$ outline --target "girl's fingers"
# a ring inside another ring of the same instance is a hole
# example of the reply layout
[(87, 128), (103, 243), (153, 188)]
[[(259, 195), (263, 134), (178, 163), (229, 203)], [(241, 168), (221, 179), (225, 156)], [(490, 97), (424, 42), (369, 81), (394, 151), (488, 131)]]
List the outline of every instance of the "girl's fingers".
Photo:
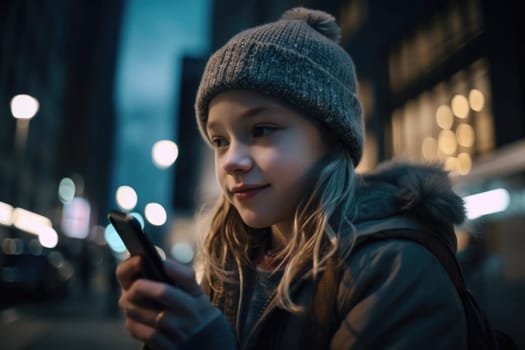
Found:
[(128, 318), (148, 325), (152, 327), (157, 327), (157, 316), (161, 310), (154, 308), (148, 307), (144, 307), (140, 304), (134, 303), (126, 299), (121, 299), (122, 301), (120, 302), (124, 315)]
[(182, 343), (197, 333), (212, 322), (215, 318), (221, 315), (219, 310), (212, 306), (209, 300), (195, 280), (195, 275), (192, 269), (176, 262), (168, 261), (164, 263), (167, 275), (174, 281), (173, 285), (146, 279), (140, 277), (142, 269), (140, 257), (133, 257), (120, 264), (117, 270), (117, 276), (123, 289), (119, 304), (126, 317), (126, 324), (129, 331), (134, 337), (150, 344), (153, 349), (173, 349), (173, 345)]
[[(195, 319), (184, 312), (188, 312), (182, 308), (173, 307), (169, 310), (164, 306), (161, 308), (157, 307), (145, 306), (144, 302), (149, 303), (151, 295), (161, 295), (160, 289), (163, 289), (163, 284), (143, 279), (138, 279), (125, 295), (126, 296), (121, 298), (120, 304), (127, 321), (126, 326), (128, 330), (134, 337), (148, 343), (152, 349), (174, 349), (173, 344), (178, 344), (185, 339), (184, 335), (188, 333), (183, 326), (182, 334), (179, 325), (187, 323), (187, 319)], [(168, 289), (175, 289), (175, 287), (169, 286)], [(169, 321), (167, 327), (162, 325), (166, 325), (166, 321)], [(149, 293), (143, 293), (146, 289)], [(181, 291), (184, 294), (189, 297), (189, 295)]]
[[(184, 290), (191, 295), (196, 296), (203, 294), (201, 287), (197, 284), (194, 271), (191, 268), (171, 260), (164, 261), (164, 267), (168, 277), (172, 280), (174, 285)], [(116, 272), (117, 278), (122, 288), (125, 290), (129, 289), (135, 280), (142, 277), (142, 261), (140, 256), (133, 256), (118, 265)]]
[[(119, 302), (121, 308), (126, 318), (126, 327), (129, 333), (135, 338), (147, 343), (151, 349), (175, 349), (174, 344), (178, 343), (179, 339), (178, 335), (174, 332), (166, 334), (162, 334), (160, 327), (160, 323), (166, 312), (158, 307), (144, 306), (154, 304), (147, 299), (146, 300), (144, 295), (137, 293), (136, 288), (132, 288), (122, 296)], [(145, 280), (137, 280), (139, 284)], [(139, 302), (134, 301), (139, 300)]]
[(135, 338), (144, 342), (150, 342), (153, 338), (155, 333), (158, 332), (155, 328), (127, 317), (126, 322), (126, 327), (129, 333)]
[[(196, 296), (190, 294), (185, 290), (175, 286), (146, 279), (140, 278), (135, 280), (127, 290), (123, 291), (119, 304), (126, 317), (128, 330), (136, 338), (146, 342), (156, 349), (173, 349), (174, 344), (181, 344), (196, 334), (221, 315), (220, 311), (213, 306), (206, 295), (201, 292), (198, 286), (200, 294)], [(191, 288), (190, 274), (184, 276), (185, 271), (177, 271), (173, 275), (183, 276), (184, 286)]]
[(163, 315), (160, 319), (150, 314), (143, 314), (144, 321), (151, 325), (160, 329), (168, 334), (178, 334), (181, 339), (187, 339), (202, 329), (220, 315), (220, 311), (211, 304), (208, 297), (202, 293), (198, 296), (194, 296), (179, 288), (166, 284), (143, 279), (138, 279), (132, 286), (128, 293), (129, 300), (134, 303), (146, 299), (154, 300), (159, 303), (159, 311), (164, 311)]
[(191, 308), (196, 298), (185, 291), (178, 287), (146, 279), (137, 279), (132, 285), (127, 294), (127, 299), (133, 303), (140, 303), (148, 300), (155, 301), (160, 309), (167, 308), (184, 313), (192, 310)]
[(173, 350), (177, 348), (171, 340), (167, 337), (156, 329), (145, 324), (136, 321), (132, 319), (128, 319), (126, 322), (126, 327), (130, 334), (135, 338), (145, 343), (147, 343), (150, 348), (162, 350)]
[(125, 290), (129, 289), (132, 284), (135, 280), (141, 276), (142, 267), (141, 258), (138, 256), (133, 256), (119, 264), (116, 270), (116, 275), (120, 285)]
[[(166, 309), (183, 317), (192, 312), (191, 307), (194, 297), (174, 286), (146, 279), (137, 279), (127, 291), (123, 293), (119, 302), (121, 308), (126, 315), (137, 315), (136, 317), (140, 317), (140, 320), (154, 326), (156, 325), (154, 319), (157, 313)], [(144, 316), (143, 314), (139, 315), (135, 312), (140, 312), (145, 309), (149, 310), (154, 313)]]

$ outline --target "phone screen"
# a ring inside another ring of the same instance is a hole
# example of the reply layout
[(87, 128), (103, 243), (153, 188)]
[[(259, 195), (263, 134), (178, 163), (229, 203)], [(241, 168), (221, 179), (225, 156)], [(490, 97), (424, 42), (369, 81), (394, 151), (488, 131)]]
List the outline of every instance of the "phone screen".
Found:
[(140, 255), (143, 259), (144, 277), (147, 278), (159, 281), (168, 282), (169, 280), (165, 273), (162, 260), (155, 247), (144, 233), (138, 220), (131, 215), (114, 210), (109, 212), (108, 217), (110, 221), (126, 246), (131, 255)]

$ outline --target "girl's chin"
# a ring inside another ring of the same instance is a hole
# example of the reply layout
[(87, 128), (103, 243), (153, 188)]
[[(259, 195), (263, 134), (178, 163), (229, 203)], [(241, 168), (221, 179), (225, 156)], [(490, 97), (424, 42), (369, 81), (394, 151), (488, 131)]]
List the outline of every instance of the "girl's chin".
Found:
[(254, 229), (258, 230), (268, 228), (270, 225), (265, 224), (261, 223), (253, 223), (249, 221), (243, 220), (246, 225), (251, 228)]
[(257, 220), (256, 218), (250, 217), (243, 217), (241, 216), (242, 219), (245, 224), (249, 227), (255, 229), (264, 229), (270, 227), (271, 225), (272, 224), (267, 221), (263, 220)]

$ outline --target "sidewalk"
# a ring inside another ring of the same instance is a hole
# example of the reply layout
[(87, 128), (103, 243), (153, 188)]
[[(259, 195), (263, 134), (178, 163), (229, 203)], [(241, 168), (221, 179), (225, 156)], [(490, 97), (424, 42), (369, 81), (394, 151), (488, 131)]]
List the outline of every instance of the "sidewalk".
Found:
[(76, 290), (63, 300), (43, 303), (30, 303), (6, 309), (0, 312), (0, 349), (7, 350), (24, 350), (73, 349), (78, 350), (91, 349), (141, 349), (141, 343), (135, 340), (127, 333), (122, 316), (115, 307), (116, 298), (110, 300), (102, 293), (93, 291), (85, 295)]

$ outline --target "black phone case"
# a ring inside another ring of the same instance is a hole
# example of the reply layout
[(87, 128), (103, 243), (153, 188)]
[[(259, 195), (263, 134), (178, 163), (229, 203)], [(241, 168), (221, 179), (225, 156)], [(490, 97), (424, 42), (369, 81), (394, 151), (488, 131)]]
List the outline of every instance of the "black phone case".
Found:
[(144, 277), (147, 278), (163, 282), (169, 282), (164, 269), (162, 260), (152, 243), (144, 233), (138, 220), (131, 215), (114, 210), (109, 212), (108, 217), (110, 221), (126, 246), (131, 255), (140, 255), (143, 259)]

